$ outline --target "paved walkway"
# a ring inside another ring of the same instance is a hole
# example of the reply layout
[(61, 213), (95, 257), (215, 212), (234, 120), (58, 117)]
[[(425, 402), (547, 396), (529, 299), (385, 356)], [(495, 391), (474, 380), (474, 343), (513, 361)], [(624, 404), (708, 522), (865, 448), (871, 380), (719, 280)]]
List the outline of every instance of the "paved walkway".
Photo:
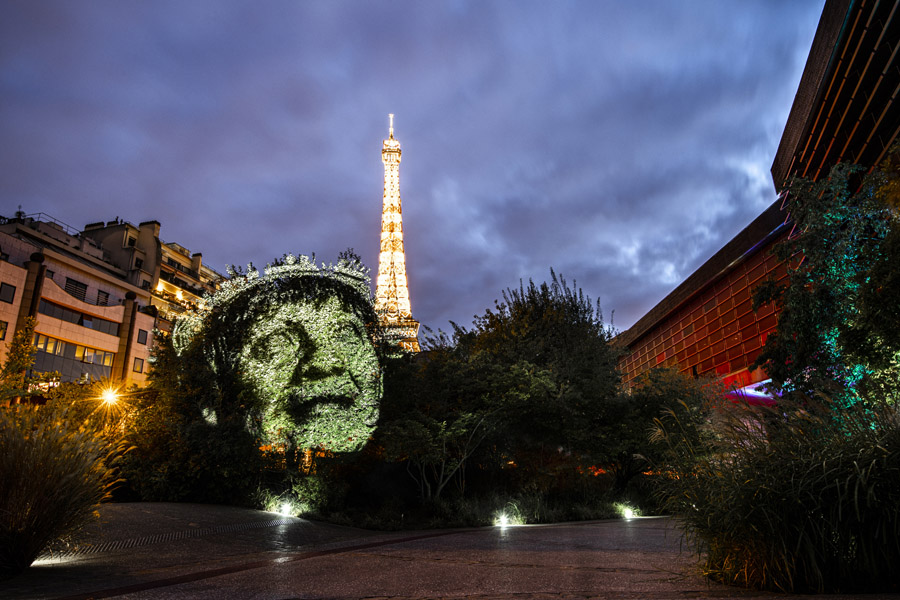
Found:
[[(347, 528), (239, 508), (190, 504), (138, 503), (104, 505), (99, 524), (91, 529), (80, 552), (41, 561), (21, 576), (0, 584), (0, 598), (258, 598), (262, 599), (325, 598), (563, 599), (610, 598), (682, 599), (687, 598), (796, 598), (788, 595), (763, 594), (712, 584), (695, 574), (693, 556), (680, 551), (680, 536), (667, 519), (655, 518), (537, 526), (387, 533)], [(865, 600), (899, 599), (900, 595), (869, 595)], [(855, 598), (851, 596), (821, 596), (833, 600)], [(816, 596), (797, 596), (804, 600), (813, 600)]]

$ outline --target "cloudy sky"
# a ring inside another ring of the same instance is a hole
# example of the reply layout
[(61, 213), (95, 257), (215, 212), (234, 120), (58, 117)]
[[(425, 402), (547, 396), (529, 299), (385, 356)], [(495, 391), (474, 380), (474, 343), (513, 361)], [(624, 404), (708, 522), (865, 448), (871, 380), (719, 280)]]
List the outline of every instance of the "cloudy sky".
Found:
[(621, 2), (609, 0), (294, 1), (3, 1), (0, 14), (0, 215), (44, 212), (76, 228), (98, 220), (161, 221), (161, 237), (203, 254), (205, 264), (223, 272), (227, 264), (265, 263), (287, 252), (313, 254), (328, 262), (352, 246), (374, 271), (377, 267), (383, 176), (380, 152), (391, 112), (402, 148), (401, 195), (413, 315), (426, 325), (447, 330), (449, 319), (466, 326), (520, 279), (546, 280), (552, 267), (601, 303), (620, 331), (632, 324), (774, 200), (770, 169), (822, 9), (823, 0)]

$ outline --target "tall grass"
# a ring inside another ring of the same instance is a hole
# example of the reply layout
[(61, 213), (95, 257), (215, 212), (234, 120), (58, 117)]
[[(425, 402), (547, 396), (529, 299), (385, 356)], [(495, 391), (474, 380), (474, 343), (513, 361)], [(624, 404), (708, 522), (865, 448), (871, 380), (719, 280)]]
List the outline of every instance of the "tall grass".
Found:
[(97, 505), (108, 496), (111, 483), (107, 459), (109, 455), (108, 444), (99, 432), (69, 421), (64, 411), (32, 406), (15, 406), (0, 410), (0, 579), (8, 578), (27, 568), (51, 543), (65, 541), (77, 532), (94, 515)]
[(685, 443), (684, 426), (673, 411), (657, 421), (653, 438), (666, 444), (673, 469), (663, 494), (667, 508), (679, 517), (687, 535), (704, 558), (703, 565), (710, 576), (723, 582), (761, 589), (797, 592), (900, 590), (900, 460), (900, 419), (895, 406), (855, 407), (838, 411), (827, 404), (804, 407), (783, 403), (778, 407), (725, 406), (702, 443)]

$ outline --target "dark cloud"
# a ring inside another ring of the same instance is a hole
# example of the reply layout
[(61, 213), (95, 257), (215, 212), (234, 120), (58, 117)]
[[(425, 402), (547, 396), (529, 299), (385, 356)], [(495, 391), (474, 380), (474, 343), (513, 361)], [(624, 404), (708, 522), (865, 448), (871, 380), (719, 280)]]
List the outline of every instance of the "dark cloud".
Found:
[(21, 204), (26, 212), (46, 212), (76, 227), (101, 219), (160, 220), (163, 238), (202, 252), (207, 263), (221, 271), (229, 263), (263, 263), (286, 252), (313, 252), (328, 261), (350, 245), (376, 268), (382, 181), (380, 151), (389, 112), (396, 113), (396, 133), (403, 146), (401, 181), (413, 313), (429, 326), (446, 328), (448, 319), (467, 324), (519, 279), (545, 280), (553, 266), (616, 314), (616, 326), (625, 329), (774, 200), (769, 170), (821, 10), (823, 1), (646, 3), (506, 1), (265, 3), (218, 1), (132, 3), (10, 2), (0, 4), (0, 191), (5, 215)]

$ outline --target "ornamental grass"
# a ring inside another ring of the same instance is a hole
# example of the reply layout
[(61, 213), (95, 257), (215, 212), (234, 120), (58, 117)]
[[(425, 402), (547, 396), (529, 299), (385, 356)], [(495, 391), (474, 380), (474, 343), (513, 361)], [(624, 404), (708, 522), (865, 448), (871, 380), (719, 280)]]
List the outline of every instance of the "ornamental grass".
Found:
[(95, 514), (98, 504), (108, 497), (112, 483), (108, 466), (109, 446), (100, 432), (68, 421), (64, 412), (48, 408), (22, 405), (0, 410), (0, 580), (11, 577), (27, 568), (51, 545), (69, 541)]
[(791, 592), (897, 591), (900, 587), (900, 454), (900, 422), (896, 406), (888, 405), (839, 409), (826, 403), (797, 405), (785, 401), (774, 407), (730, 405), (723, 408), (701, 444), (686, 443), (681, 432), (684, 426), (673, 411), (658, 419), (651, 438), (666, 445), (672, 469), (664, 487), (663, 499), (669, 510), (679, 518), (687, 537), (700, 554), (705, 572), (715, 580), (744, 587)]

